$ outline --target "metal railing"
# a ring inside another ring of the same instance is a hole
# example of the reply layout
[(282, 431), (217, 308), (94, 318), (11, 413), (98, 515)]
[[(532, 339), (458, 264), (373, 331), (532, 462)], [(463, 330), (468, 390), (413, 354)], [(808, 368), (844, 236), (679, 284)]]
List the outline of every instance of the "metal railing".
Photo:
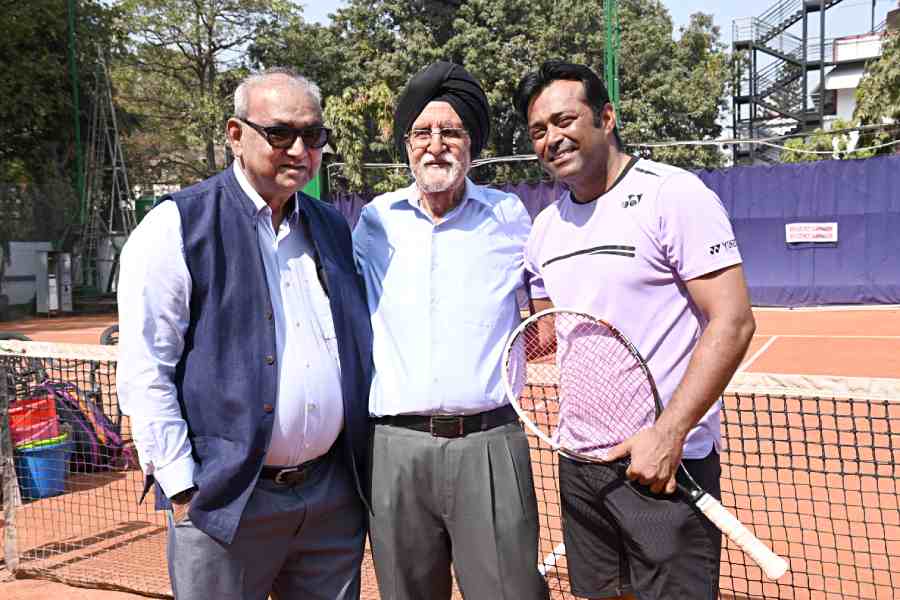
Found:
[[(754, 41), (760, 43), (765, 43), (776, 36), (784, 32), (794, 24), (801, 20), (803, 16), (803, 0), (783, 0), (771, 6), (758, 16), (733, 20), (733, 35), (732, 39), (736, 42)], [(825, 0), (823, 8), (827, 9), (837, 4), (843, 0)], [(879, 25), (884, 28), (885, 23)]]
[(803, 3), (804, 0), (783, 0), (771, 6), (762, 13), (759, 18), (767, 22), (781, 24), (793, 19), (793, 16), (799, 13), (802, 17)]

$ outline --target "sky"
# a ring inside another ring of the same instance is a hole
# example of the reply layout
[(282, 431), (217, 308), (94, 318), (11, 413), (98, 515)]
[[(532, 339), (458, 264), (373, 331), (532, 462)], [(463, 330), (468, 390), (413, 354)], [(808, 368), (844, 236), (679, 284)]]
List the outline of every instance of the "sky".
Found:
[[(739, 18), (755, 16), (774, 4), (777, 0), (662, 0), (672, 15), (676, 28), (687, 24), (692, 13), (699, 12), (714, 14), (714, 21), (721, 29), (723, 41), (730, 44), (731, 38), (732, 21)], [(826, 37), (836, 37), (867, 32), (871, 25), (871, 14), (872, 0), (844, 0), (840, 4), (828, 10), (826, 20)], [(329, 20), (328, 15), (334, 12), (345, 3), (340, 0), (298, 0), (304, 7), (305, 20), (326, 24)], [(897, 0), (875, 0), (876, 13), (875, 24), (884, 20), (886, 13), (897, 5)], [(813, 25), (818, 31), (818, 22), (814, 21)], [(597, 0), (598, 7), (602, 5), (602, 0)]]

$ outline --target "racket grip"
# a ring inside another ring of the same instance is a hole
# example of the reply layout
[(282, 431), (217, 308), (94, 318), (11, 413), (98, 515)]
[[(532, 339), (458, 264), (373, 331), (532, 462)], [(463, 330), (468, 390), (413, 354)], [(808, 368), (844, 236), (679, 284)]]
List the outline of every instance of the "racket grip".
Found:
[(768, 578), (776, 580), (786, 573), (789, 565), (787, 561), (776, 554), (760, 540), (715, 498), (708, 494), (704, 494), (695, 504), (707, 518), (759, 565)]

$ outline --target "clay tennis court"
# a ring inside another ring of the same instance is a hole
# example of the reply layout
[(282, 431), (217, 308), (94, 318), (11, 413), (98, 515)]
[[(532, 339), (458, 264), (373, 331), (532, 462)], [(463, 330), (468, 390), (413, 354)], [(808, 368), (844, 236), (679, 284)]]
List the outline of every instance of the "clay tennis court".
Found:
[[(900, 308), (896, 308), (756, 310), (758, 330), (736, 378), (773, 387), (812, 383), (823, 385), (858, 377), (860, 384), (876, 382), (878, 395), (892, 391), (895, 402), (852, 403), (830, 399), (812, 405), (789, 396), (782, 400), (742, 393), (725, 399), (732, 410), (724, 426), (729, 445), (723, 456), (723, 483), (734, 474), (735, 489), (723, 484), (723, 501), (778, 552), (790, 558), (793, 570), (778, 583), (763, 583), (757, 568), (731, 546), (723, 550), (723, 598), (888, 598), (900, 595), (900, 579), (891, 573), (890, 561), (900, 559), (900, 509), (897, 505), (898, 479), (895, 465), (900, 461), (900, 442), (885, 424), (900, 422), (900, 391), (891, 380), (900, 380)], [(97, 569), (102, 584), (133, 583), (138, 573), (155, 572), (158, 578), (142, 582), (141, 589), (166, 595), (163, 520), (142, 510), (138, 520), (126, 499), (137, 498), (141, 475), (135, 471), (69, 477), (67, 494), (27, 504), (19, 513), (19, 537), (23, 563), (30, 557), (29, 570), (40, 567), (39, 558), (46, 555), (45, 575), (75, 582), (86, 563)], [(113, 314), (0, 323), (0, 331), (16, 331), (40, 342), (97, 343), (101, 332), (116, 320)], [(53, 597), (91, 600), (137, 598), (141, 596), (119, 592), (82, 589), (33, 579), (0, 583), (0, 596), (14, 600), (34, 600)], [(535, 472), (540, 508), (546, 524), (559, 527), (550, 453), (535, 450)], [(66, 541), (89, 541), (66, 553), (57, 531), (35, 531), (41, 513), (65, 520)], [(542, 540), (542, 558), (553, 586), (555, 569), (564, 568), (564, 559), (552, 559), (561, 541), (556, 530)], [(85, 500), (77, 505), (94, 507), (79, 514), (60, 515), (62, 503), (74, 495)], [(378, 598), (370, 563), (365, 571), (363, 599)], [(853, 452), (872, 446), (871, 456), (859, 458)], [(779, 506), (770, 506), (767, 497), (779, 496)], [(554, 597), (571, 598), (566, 593), (554, 592)], [(23, 521), (32, 528), (23, 532)]]

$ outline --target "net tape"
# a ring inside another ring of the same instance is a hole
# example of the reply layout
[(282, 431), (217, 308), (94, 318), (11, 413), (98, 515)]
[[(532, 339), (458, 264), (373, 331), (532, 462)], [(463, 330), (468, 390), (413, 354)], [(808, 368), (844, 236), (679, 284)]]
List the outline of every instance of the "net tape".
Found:
[[(723, 503), (792, 564), (790, 572), (776, 583), (767, 581), (757, 567), (735, 547), (723, 545), (720, 585), (722, 598), (851, 598), (876, 599), (900, 597), (900, 573), (891, 567), (900, 560), (900, 513), (898, 483), (900, 444), (900, 380), (740, 374), (724, 396), (722, 472)], [(129, 422), (119, 413), (115, 388), (116, 347), (1, 341), (0, 350), (0, 434), (0, 470), (6, 519), (3, 534), (6, 567), (20, 574), (89, 587), (129, 590), (156, 597), (171, 597), (165, 558), (165, 518), (148, 502), (138, 505), (143, 479), (134, 459)], [(555, 453), (533, 436), (529, 436), (541, 527), (539, 567), (546, 575), (553, 599), (570, 599), (561, 527)], [(16, 416), (6, 407), (20, 407), (25, 399), (53, 397), (61, 430), (70, 446), (62, 468), (23, 473), (25, 458), (43, 455), (40, 445), (23, 445), (21, 427), (17, 431), (18, 447), (12, 451), (11, 424)], [(79, 422), (87, 427), (108, 428), (120, 438), (110, 435), (98, 442), (100, 454), (92, 452), (88, 434), (75, 434)], [(364, 562), (363, 599), (378, 598), (369, 556)], [(105, 420), (95, 425), (86, 413), (95, 406)]]

